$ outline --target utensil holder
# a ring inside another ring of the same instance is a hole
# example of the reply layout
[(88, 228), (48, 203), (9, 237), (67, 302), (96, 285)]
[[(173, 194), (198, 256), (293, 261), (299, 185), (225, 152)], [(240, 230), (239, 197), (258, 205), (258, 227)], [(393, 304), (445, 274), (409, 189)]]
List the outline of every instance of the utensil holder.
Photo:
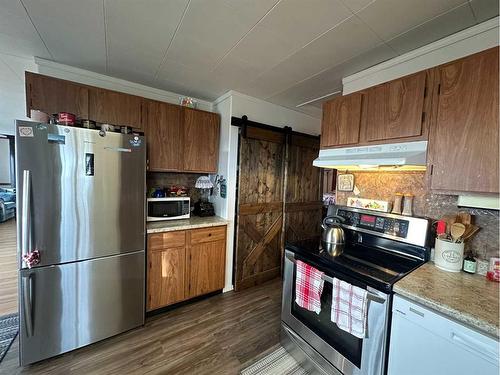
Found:
[(452, 272), (460, 272), (462, 268), (464, 251), (464, 243), (456, 243), (442, 240), (437, 237), (435, 244), (435, 253), (434, 262), (437, 267), (445, 271)]

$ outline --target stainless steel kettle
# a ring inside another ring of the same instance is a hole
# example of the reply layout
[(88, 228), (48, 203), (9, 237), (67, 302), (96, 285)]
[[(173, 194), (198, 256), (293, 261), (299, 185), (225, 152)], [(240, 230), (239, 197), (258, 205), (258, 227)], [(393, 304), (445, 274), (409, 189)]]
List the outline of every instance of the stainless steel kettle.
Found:
[(338, 216), (328, 216), (324, 218), (322, 225), (323, 230), (322, 239), (322, 243), (324, 250), (328, 252), (332, 256), (337, 256), (343, 253), (345, 242), (345, 234), (343, 228), (339, 225), (345, 221), (344, 217)]

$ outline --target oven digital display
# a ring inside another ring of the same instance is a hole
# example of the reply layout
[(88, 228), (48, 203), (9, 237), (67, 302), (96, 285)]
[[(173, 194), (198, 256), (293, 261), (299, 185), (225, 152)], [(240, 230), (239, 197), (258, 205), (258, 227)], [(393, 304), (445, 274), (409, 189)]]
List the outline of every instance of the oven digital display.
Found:
[(360, 219), (360, 223), (369, 226), (374, 226), (375, 224), (376, 218), (375, 216), (367, 215), (361, 215)]

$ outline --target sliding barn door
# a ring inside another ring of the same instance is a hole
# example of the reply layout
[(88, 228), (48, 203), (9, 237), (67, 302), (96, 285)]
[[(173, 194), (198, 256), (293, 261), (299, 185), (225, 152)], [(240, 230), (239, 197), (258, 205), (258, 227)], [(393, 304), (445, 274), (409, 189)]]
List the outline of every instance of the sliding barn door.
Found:
[(240, 136), (240, 151), (237, 220), (237, 229), (235, 263), (235, 290), (241, 290), (259, 284), (281, 275), (281, 250), (283, 219), (285, 151), (285, 133), (264, 129), (247, 127), (245, 136)]
[(313, 166), (313, 160), (317, 158), (319, 151), (320, 139), (301, 135), (292, 134), (288, 142), (286, 175), (285, 202), (285, 242), (301, 240), (317, 236), (322, 232), (320, 228), (322, 217), (321, 184), (321, 169)]

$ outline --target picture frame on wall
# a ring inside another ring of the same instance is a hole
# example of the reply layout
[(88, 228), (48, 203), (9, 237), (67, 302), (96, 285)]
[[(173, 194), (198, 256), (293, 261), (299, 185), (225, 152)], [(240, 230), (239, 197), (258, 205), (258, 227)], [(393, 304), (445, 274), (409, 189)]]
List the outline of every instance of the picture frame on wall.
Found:
[(339, 174), (337, 177), (337, 190), (339, 191), (348, 192), (352, 192), (354, 189), (354, 175), (352, 174)]

